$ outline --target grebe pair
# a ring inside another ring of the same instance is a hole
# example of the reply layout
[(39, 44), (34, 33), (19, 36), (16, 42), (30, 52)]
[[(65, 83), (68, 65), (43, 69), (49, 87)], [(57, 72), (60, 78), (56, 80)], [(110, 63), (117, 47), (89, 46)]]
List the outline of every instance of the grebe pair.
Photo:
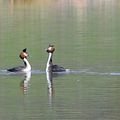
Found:
[[(46, 53), (47, 52), (49, 56), (48, 57), (46, 68), (46, 72), (50, 71), (53, 72), (61, 72), (66, 71), (64, 68), (57, 65), (53, 65), (52, 61), (54, 61), (52, 59), (53, 53), (55, 50), (54, 46), (52, 45), (48, 45), (50, 46), (46, 49)], [(26, 72), (31, 71), (31, 66), (27, 59), (28, 55), (26, 47), (25, 49), (22, 49), (24, 50), (20, 53), (19, 57), (23, 60), (24, 66), (20, 66), (8, 69), (7, 70), (7, 71), (12, 72)]]

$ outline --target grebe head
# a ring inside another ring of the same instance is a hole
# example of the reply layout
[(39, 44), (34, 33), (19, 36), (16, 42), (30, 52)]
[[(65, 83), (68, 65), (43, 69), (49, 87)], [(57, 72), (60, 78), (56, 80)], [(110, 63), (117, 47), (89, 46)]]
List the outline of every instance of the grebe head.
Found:
[(46, 52), (51, 53), (53, 53), (55, 50), (54, 45), (49, 45), (49, 46), (46, 50)]
[(19, 56), (22, 60), (23, 59), (28, 57), (28, 54), (26, 50), (28, 50), (26, 48), (24, 49), (23, 50), (20, 54)]

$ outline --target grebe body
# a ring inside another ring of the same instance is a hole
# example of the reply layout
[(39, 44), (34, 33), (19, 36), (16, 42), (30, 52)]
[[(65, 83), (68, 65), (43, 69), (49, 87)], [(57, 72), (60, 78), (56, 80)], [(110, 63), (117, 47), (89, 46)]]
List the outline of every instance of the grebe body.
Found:
[(58, 72), (65, 72), (66, 70), (66, 69), (60, 66), (56, 65), (52, 63), (53, 51), (54, 53), (55, 49), (53, 45), (49, 45), (49, 46), (46, 50), (47, 53), (48, 51), (48, 59), (46, 67), (46, 71), (49, 72), (47, 71)]
[(52, 66), (51, 70), (52, 68), (52, 72), (62, 72), (66, 71), (66, 69), (60, 66), (56, 65), (52, 65), (51, 68)]
[(27, 59), (28, 55), (27, 51), (26, 53), (26, 48), (24, 49), (23, 50), (20, 54), (19, 57), (23, 60), (24, 66), (20, 66), (8, 69), (7, 70), (7, 71), (12, 72), (27, 72), (31, 70), (31, 66)]

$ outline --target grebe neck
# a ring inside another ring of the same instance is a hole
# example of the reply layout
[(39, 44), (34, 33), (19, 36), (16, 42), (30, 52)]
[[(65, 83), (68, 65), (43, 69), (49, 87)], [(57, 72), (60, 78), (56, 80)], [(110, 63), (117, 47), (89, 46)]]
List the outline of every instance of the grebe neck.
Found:
[(23, 60), (25, 67), (26, 68), (22, 71), (30, 71), (31, 70), (31, 66), (27, 59), (25, 57)]
[(51, 71), (52, 59), (53, 54), (51, 53), (49, 53), (48, 60), (46, 66), (46, 72)]

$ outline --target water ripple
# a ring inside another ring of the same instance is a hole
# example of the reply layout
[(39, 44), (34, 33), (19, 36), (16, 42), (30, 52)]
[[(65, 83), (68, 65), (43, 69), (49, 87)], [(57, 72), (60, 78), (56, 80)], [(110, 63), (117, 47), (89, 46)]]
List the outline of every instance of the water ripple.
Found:
[[(100, 72), (92, 71), (88, 69), (81, 69), (79, 70), (67, 70), (64, 72), (57, 72), (58, 75), (70, 74), (74, 74), (87, 75), (99, 75), (104, 76), (102, 75), (106, 76), (104, 75), (109, 76), (120, 76), (120, 72)], [(19, 75), (24, 73), (18, 72), (14, 73), (16, 72), (9, 72), (6, 70), (0, 70), (0, 75)], [(33, 70), (30, 72), (34, 75), (39, 74), (45, 74), (46, 72), (45, 71), (37, 70)]]

